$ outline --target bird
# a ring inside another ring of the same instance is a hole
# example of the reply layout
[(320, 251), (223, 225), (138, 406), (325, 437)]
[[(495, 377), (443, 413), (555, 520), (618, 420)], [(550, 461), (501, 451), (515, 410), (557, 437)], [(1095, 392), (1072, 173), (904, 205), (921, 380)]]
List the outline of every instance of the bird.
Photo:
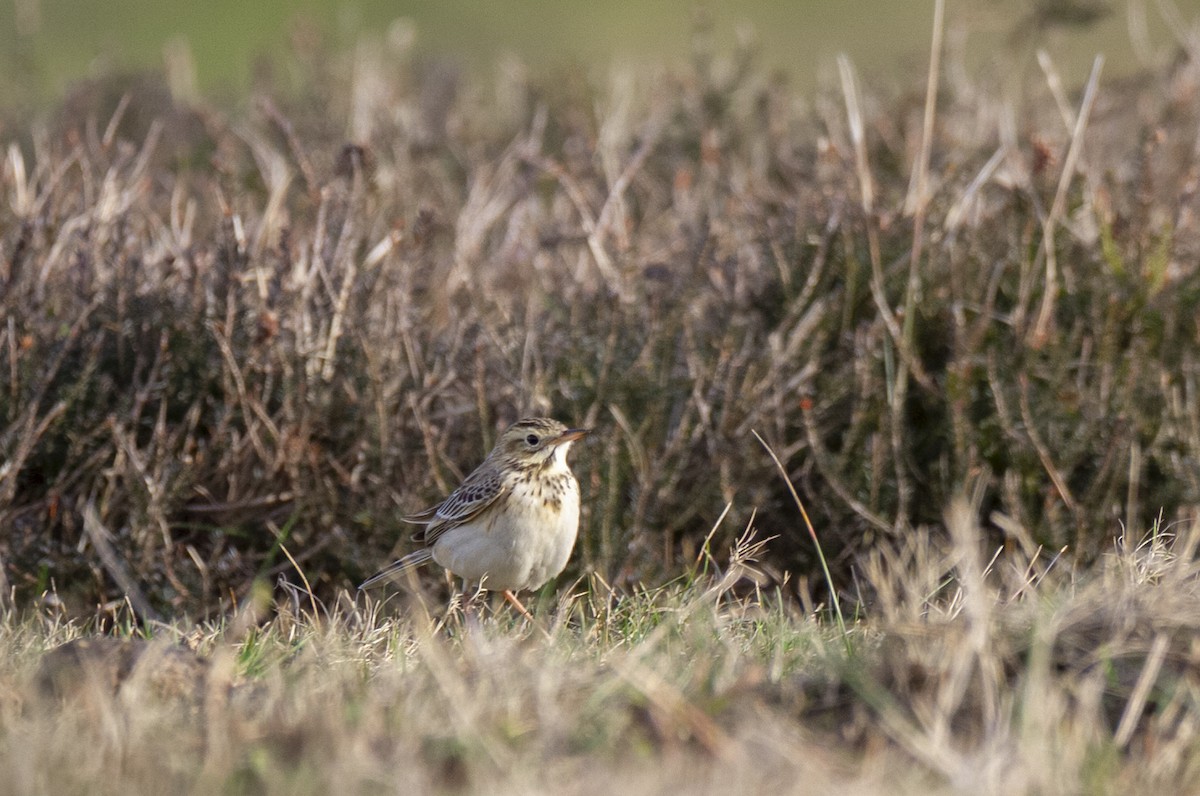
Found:
[(535, 417), (518, 420), (506, 429), (484, 461), (444, 501), (402, 520), (425, 526), (412, 537), (425, 546), (397, 560), (359, 585), (362, 591), (432, 561), (466, 581), (481, 582), (484, 589), (497, 591), (525, 617), (532, 618), (515, 593), (539, 588), (564, 570), (577, 538), (580, 507), (579, 487), (566, 458), (572, 444), (590, 433), (590, 429), (570, 428), (553, 418)]

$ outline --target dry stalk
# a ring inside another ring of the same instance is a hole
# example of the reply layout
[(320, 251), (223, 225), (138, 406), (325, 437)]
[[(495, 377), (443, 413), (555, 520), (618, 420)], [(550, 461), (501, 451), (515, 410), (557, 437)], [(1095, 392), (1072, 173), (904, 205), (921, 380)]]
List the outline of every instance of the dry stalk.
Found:
[(1045, 279), (1041, 306), (1029, 339), (1035, 348), (1043, 345), (1049, 332), (1049, 326), (1058, 297), (1059, 271), (1057, 261), (1057, 248), (1054, 239), (1057, 225), (1065, 210), (1066, 194), (1075, 174), (1076, 166), (1082, 150), (1083, 137), (1097, 93), (1099, 77), (1104, 61), (1103, 55), (1096, 57), (1084, 93), (1072, 133), (1071, 140), (1064, 162), (1054, 200), (1042, 228), (1042, 239), (1045, 264)]

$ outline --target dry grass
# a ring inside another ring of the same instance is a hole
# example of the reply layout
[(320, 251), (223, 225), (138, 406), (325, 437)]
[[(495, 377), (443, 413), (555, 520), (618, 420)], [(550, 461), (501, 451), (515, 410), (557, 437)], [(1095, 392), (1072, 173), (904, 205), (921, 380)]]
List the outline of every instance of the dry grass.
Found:
[[(953, 541), (944, 545), (921, 535), (884, 549), (863, 571), (864, 585), (881, 598), (843, 640), (828, 624), (788, 608), (774, 595), (740, 591), (757, 576), (755, 544), (743, 544), (723, 572), (692, 577), (654, 591), (616, 596), (597, 580), (540, 608), (551, 635), (545, 639), (504, 607), (469, 617), (413, 602), (401, 617), (385, 615), (379, 604), (342, 602), (330, 616), (297, 615), (284, 605), (266, 624), (157, 628), (155, 642), (111, 641), (99, 652), (54, 653), (38, 672), (39, 651), (74, 636), (80, 629), (43, 616), (0, 627), (0, 769), (5, 793), (240, 792), (248, 793), (734, 791), (902, 793), (1076, 793), (1181, 792), (1200, 775), (1200, 573), (1192, 559), (1200, 531), (1178, 540), (1165, 533), (1110, 551), (1090, 573), (985, 547), (966, 502), (956, 504), (947, 518)], [(199, 656), (163, 644), (174, 637), (192, 646)]]
[(732, 505), (715, 541), (727, 545), (752, 514), (777, 540), (765, 565), (774, 576), (815, 571), (811, 547), (781, 480), (751, 434), (754, 429), (778, 452), (822, 533), (839, 587), (851, 589), (853, 563), (878, 540), (938, 526), (942, 509), (960, 489), (982, 489), (981, 515), (992, 537), (1092, 560), (1118, 531), (1193, 516), (1200, 502), (1195, 265), (1199, 245), (1193, 203), (1198, 67), (1189, 59), (1120, 86), (1095, 81), (1079, 102), (1036, 74), (1018, 101), (983, 76), (971, 83), (955, 51), (913, 92), (868, 93), (845, 62), (839, 83), (806, 99), (757, 66), (750, 49), (722, 58), (699, 45), (687, 70), (534, 76), (508, 63), (486, 76), (464, 76), (441, 62), (423, 63), (393, 44), (367, 41), (347, 56), (303, 49), (237, 111), (176, 100), (154, 76), (85, 84), (46, 119), (18, 127), (0, 169), (0, 453), (0, 557), (21, 604), (53, 587), (69, 615), (113, 613), (128, 596), (143, 615), (221, 615), (259, 578), (298, 581), (291, 553), (323, 600), (378, 567), (403, 533), (395, 517), (438, 498), (488, 450), (498, 424), (532, 411), (600, 429), (576, 457), (586, 504), (575, 574), (597, 572), (617, 587), (667, 580), (696, 555), (715, 518)]
[[(93, 82), (5, 143), (0, 200), (0, 769), (11, 792), (231, 792), (804, 790), (1017, 793), (1179, 791), (1196, 780), (1198, 593), (1192, 518), (1200, 501), (1197, 169), (1200, 69), (1188, 49), (1166, 70), (1106, 86), (1099, 63), (1078, 99), (1064, 93), (1050, 63), (1021, 87), (968, 76), (959, 53), (943, 50), (936, 25), (931, 74), (891, 93), (864, 90), (850, 63), (814, 98), (798, 97), (743, 50), (725, 59), (699, 45), (682, 72), (532, 75), (510, 63), (483, 77), (418, 60), (393, 41), (365, 42), (347, 56), (302, 48), (238, 110), (180, 100), (155, 76)], [(548, 640), (501, 611), (468, 619), (433, 577), (395, 607), (353, 601), (345, 589), (383, 562), (404, 533), (396, 517), (442, 496), (489, 447), (498, 425), (532, 411), (600, 429), (575, 457), (586, 504), (573, 569), (539, 600)], [(769, 445), (806, 506), (830, 567), (817, 582), (813, 540), (754, 432)], [(824, 603), (833, 587), (848, 626), (835, 631)], [(1132, 547), (1122, 529), (1156, 529)], [(82, 633), (89, 641), (40, 655)]]

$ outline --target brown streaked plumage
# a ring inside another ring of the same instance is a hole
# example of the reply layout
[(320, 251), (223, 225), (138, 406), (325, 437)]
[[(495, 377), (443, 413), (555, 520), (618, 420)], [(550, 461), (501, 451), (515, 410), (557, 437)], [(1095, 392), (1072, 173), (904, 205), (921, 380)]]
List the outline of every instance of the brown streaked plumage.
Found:
[(432, 560), (468, 581), (481, 581), (485, 588), (502, 591), (510, 602), (527, 614), (513, 592), (537, 588), (563, 571), (577, 536), (579, 509), (579, 488), (566, 460), (570, 445), (588, 433), (587, 429), (574, 429), (548, 417), (522, 419), (505, 430), (485, 460), (443, 502), (403, 519), (424, 526), (413, 538), (426, 546), (400, 559), (359, 585), (362, 590)]

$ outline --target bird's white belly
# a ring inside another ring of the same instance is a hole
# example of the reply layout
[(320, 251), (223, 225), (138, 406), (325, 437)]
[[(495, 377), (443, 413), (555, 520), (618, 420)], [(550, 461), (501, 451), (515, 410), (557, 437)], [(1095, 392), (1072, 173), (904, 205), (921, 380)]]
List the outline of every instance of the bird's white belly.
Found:
[(482, 581), (485, 588), (492, 590), (509, 590), (536, 589), (561, 572), (569, 559), (577, 536), (579, 515), (579, 494), (575, 479), (569, 478), (559, 497), (557, 510), (544, 506), (541, 495), (529, 494), (527, 484), (516, 484), (508, 498), (507, 507), (501, 511), (488, 511), (471, 522), (449, 530), (434, 542), (432, 553), (435, 561), (456, 575), (471, 581)]

